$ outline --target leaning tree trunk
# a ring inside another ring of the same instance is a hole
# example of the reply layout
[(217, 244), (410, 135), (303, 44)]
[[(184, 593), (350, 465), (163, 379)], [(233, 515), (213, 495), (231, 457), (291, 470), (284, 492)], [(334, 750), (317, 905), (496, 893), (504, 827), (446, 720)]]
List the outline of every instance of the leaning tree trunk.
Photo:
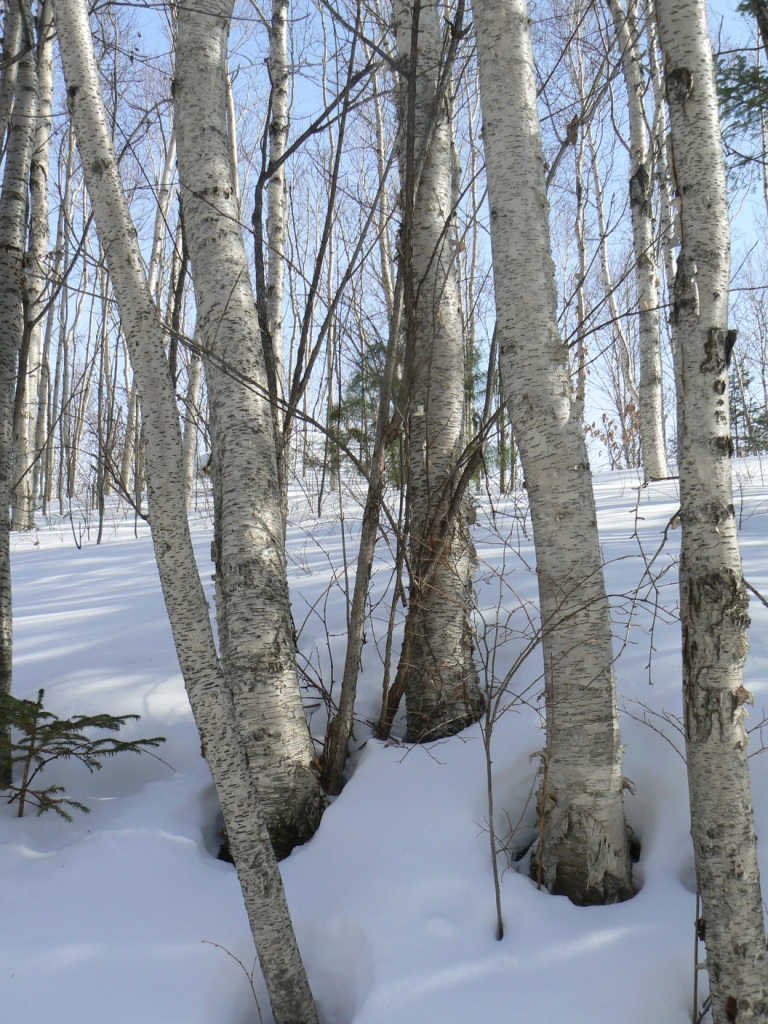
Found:
[(487, 0), (474, 6), (491, 219), (491, 236), (502, 377), (529, 493), (538, 572), (547, 710), (547, 746), (540, 803), (542, 823), (539, 865), (546, 887), (580, 904), (617, 901), (632, 895), (631, 867), (623, 808), (621, 753), (614, 683), (611, 632), (591, 478), (583, 433), (571, 401), (567, 353), (557, 328), (557, 298), (549, 235), (544, 165), (537, 112), (533, 57), (526, 0)]
[(473, 636), (470, 618), (475, 552), (463, 507), (449, 513), (458, 486), (464, 440), (465, 368), (462, 321), (455, 256), (450, 106), (446, 81), (450, 83), (451, 69), (444, 61), (438, 7), (415, 0), (395, 0), (395, 22), (398, 50), (405, 69), (400, 90), (404, 142), (400, 159), (404, 201), (403, 255), (405, 280), (406, 350), (405, 371), (409, 379), (408, 455), (409, 470), (408, 489), (410, 532), (410, 598), (404, 671), (408, 738), (412, 741), (432, 740), (455, 733), (478, 718), (484, 706), (473, 660)]
[(712, 54), (704, 5), (690, 0), (657, 0), (659, 37), (664, 58), (667, 98), (670, 112), (673, 166), (680, 201), (680, 241), (672, 309), (679, 351), (678, 437), (682, 533), (680, 575), (685, 729), (693, 842), (705, 924), (707, 963), (715, 1024), (768, 1021), (768, 963), (746, 747), (745, 706), (752, 698), (744, 686), (743, 671), (746, 658), (749, 596), (743, 577), (732, 491), (728, 372), (736, 333), (728, 330), (728, 296), (730, 280), (729, 212)]
[(639, 0), (629, 0), (626, 12), (620, 0), (609, 0), (620, 52), (628, 100), (631, 163), (629, 189), (629, 202), (632, 222), (640, 361), (639, 410), (643, 469), (646, 481), (668, 476), (664, 436), (663, 407), (663, 378), (661, 356), (658, 270), (656, 256), (656, 236), (653, 213), (654, 165), (646, 124), (646, 79), (643, 69), (643, 55), (641, 51), (637, 11)]
[[(22, 33), (22, 44), (26, 49), (18, 65), (15, 98), (10, 126), (0, 201), (0, 694), (10, 693), (12, 677), (12, 609), (9, 505), (12, 491), (14, 398), (17, 385), (17, 369), (23, 330), (24, 257), (27, 225), (28, 185), (37, 110), (37, 74), (34, 41)], [(11, 765), (6, 759), (0, 762), (0, 784), (10, 782)], [(33, 25), (30, 0), (14, 0), (25, 4), (24, 18), (27, 26)]]
[(23, 361), (24, 379), (19, 381), (18, 412), (14, 442), (15, 452), (12, 529), (33, 530), (36, 495), (34, 467), (41, 454), (36, 448), (36, 429), (39, 409), (41, 373), (46, 312), (46, 289), (49, 272), (47, 264), (50, 245), (49, 206), (49, 164), (53, 87), (53, 36), (51, 3), (42, 4), (38, 25), (37, 63), (38, 83), (37, 117), (30, 172), (30, 206), (29, 249), (26, 262), (27, 294), (25, 324), (26, 357)]
[(233, 0), (190, 0), (178, 7), (175, 88), (180, 186), (197, 306), (197, 331), (207, 358), (216, 530), (215, 550), (217, 609), (221, 649), (227, 682), (234, 692), (241, 727), (276, 849), (283, 854), (312, 835), (319, 821), (322, 794), (313, 764), (315, 756), (298, 685), (285, 559), (283, 523), (273, 427), (258, 320), (232, 183), (232, 170), (226, 130), (226, 54)]
[(96, 223), (115, 293), (140, 392), (145, 434), (152, 534), (165, 601), (185, 682), (219, 797), (259, 957), (278, 1024), (316, 1024), (317, 1016), (293, 933), (279, 869), (271, 849), (250, 765), (238, 730), (235, 710), (216, 655), (206, 600), (195, 561), (186, 514), (181, 463), (181, 438), (176, 403), (164, 354), (163, 335), (144, 271), (143, 260), (118, 170), (93, 53), (90, 27), (84, 0), (55, 0), (54, 9), (68, 98)]

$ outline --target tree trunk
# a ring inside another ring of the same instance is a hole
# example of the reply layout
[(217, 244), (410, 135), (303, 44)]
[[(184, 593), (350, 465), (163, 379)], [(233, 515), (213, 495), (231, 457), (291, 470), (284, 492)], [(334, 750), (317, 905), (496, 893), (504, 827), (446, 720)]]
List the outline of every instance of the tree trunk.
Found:
[(83, 0), (55, 0), (54, 9), (70, 108), (100, 239), (105, 253), (139, 387), (145, 430), (153, 538), (163, 592), (187, 689), (219, 797), (257, 949), (278, 1024), (316, 1024), (317, 1017), (292, 930), (280, 874), (270, 846), (251, 771), (238, 729), (234, 707), (217, 658), (207, 605), (195, 561), (185, 509), (181, 463), (181, 437), (176, 406), (165, 357), (162, 332), (143, 268), (143, 260), (119, 175), (93, 56), (90, 26)]
[(428, 741), (455, 733), (479, 718), (484, 705), (473, 660), (474, 645), (470, 618), (475, 552), (463, 507), (454, 515), (448, 515), (457, 488), (464, 437), (465, 366), (462, 319), (455, 262), (455, 233), (453, 202), (450, 106), (444, 82), (451, 76), (450, 64), (444, 62), (437, 5), (413, 0), (395, 0), (395, 23), (398, 51), (404, 66), (401, 115), (407, 137), (401, 161), (404, 200), (403, 255), (405, 280), (406, 348), (405, 372), (409, 387), (408, 439), (410, 474), (408, 482), (410, 529), (410, 602), (406, 629), (411, 639), (404, 671), (409, 741)]
[(677, 195), (681, 198), (679, 251), (672, 309), (679, 349), (678, 435), (682, 533), (680, 575), (685, 729), (693, 841), (706, 930), (707, 963), (715, 1024), (768, 1021), (768, 963), (746, 749), (745, 705), (752, 697), (744, 687), (743, 670), (746, 658), (749, 596), (743, 578), (732, 492), (728, 373), (736, 333), (728, 330), (728, 295), (730, 279), (729, 212), (712, 54), (704, 6), (687, 0), (657, 0), (658, 26), (663, 56), (672, 135), (672, 153)]
[(644, 475), (647, 481), (668, 476), (664, 437), (663, 408), (663, 379), (661, 359), (658, 268), (656, 261), (656, 237), (652, 206), (654, 175), (653, 156), (648, 137), (645, 105), (646, 81), (643, 69), (637, 15), (638, 0), (629, 0), (626, 12), (620, 0), (609, 0), (620, 52), (628, 100), (631, 163), (629, 189), (629, 202), (632, 222), (640, 359), (640, 429)]
[[(15, 99), (10, 127), (0, 200), (0, 693), (10, 693), (12, 677), (12, 603), (9, 537), (10, 528), (9, 509), (12, 488), (14, 399), (17, 383), (17, 367), (23, 329), (24, 256), (26, 238), (29, 176), (37, 108), (37, 77), (34, 41), (22, 31), (22, 43), (27, 48), (18, 65)], [(11, 768), (7, 761), (0, 764), (0, 783), (9, 781)], [(32, 26), (31, 0), (16, 0), (25, 3), (26, 26)]]
[(582, 428), (571, 403), (567, 353), (557, 329), (557, 298), (550, 246), (544, 168), (537, 111), (533, 58), (525, 0), (487, 0), (475, 9), (491, 222), (491, 237), (503, 380), (530, 499), (538, 573), (546, 690), (548, 739), (540, 804), (542, 844), (539, 851), (541, 875), (548, 888), (580, 904), (618, 901), (632, 895), (631, 868), (623, 809), (621, 753), (614, 683), (611, 632), (590, 473)]
[(2, 70), (0, 78), (0, 152), (4, 151), (7, 133), (9, 129), (15, 94), (18, 68), (18, 63), (15, 59), (21, 48), (22, 34), (21, 6), (18, 0), (4, 0), (4, 13), (2, 49)]
[(184, 481), (187, 509), (191, 509), (195, 492), (195, 469), (197, 450), (198, 426), (200, 417), (199, 402), (202, 383), (202, 358), (199, 351), (199, 339), (195, 338), (194, 347), (189, 353), (187, 390), (184, 401), (183, 456)]
[(26, 356), (20, 406), (16, 429), (12, 529), (33, 530), (36, 498), (34, 465), (41, 455), (35, 446), (39, 404), (45, 318), (46, 288), (49, 270), (47, 260), (50, 246), (49, 205), (49, 161), (53, 82), (53, 41), (51, 4), (46, 2), (42, 6), (38, 23), (37, 64), (38, 86), (37, 117), (30, 171), (30, 210), (29, 247), (26, 270), (27, 295), (25, 315)]
[[(283, 347), (283, 316), (287, 214), (286, 165), (282, 164), (269, 180), (268, 189), (267, 238), (268, 242), (267, 303), (268, 320), (273, 352), (278, 400), (285, 398), (285, 381)], [(285, 151), (289, 130), (289, 101), (288, 24), (289, 0), (272, 0), (272, 15), (270, 29), (270, 50), (269, 57), (271, 118), (269, 126), (269, 154), (271, 165), (279, 163)], [(284, 471), (287, 479), (287, 452), (284, 458)]]
[(222, 656), (227, 680), (234, 693), (241, 728), (276, 849), (283, 854), (312, 835), (320, 819), (321, 799), (319, 780), (312, 766), (315, 756), (298, 685), (284, 551), (284, 532), (273, 428), (257, 314), (232, 186), (232, 170), (227, 136), (225, 62), (233, 0), (198, 0), (179, 5), (175, 88), (180, 184), (197, 307), (197, 331), (207, 357), (207, 376), (211, 422), (216, 533), (215, 545), (217, 608)]

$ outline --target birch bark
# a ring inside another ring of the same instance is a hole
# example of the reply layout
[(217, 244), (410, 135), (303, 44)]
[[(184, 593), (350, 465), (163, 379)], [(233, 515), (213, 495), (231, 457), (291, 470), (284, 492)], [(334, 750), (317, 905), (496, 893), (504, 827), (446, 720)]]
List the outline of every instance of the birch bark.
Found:
[(715, 1024), (768, 1020), (768, 963), (746, 749), (745, 706), (752, 698), (744, 686), (743, 671), (746, 658), (749, 596), (743, 578), (732, 492), (728, 373), (736, 333), (728, 330), (728, 296), (730, 280), (729, 213), (712, 55), (704, 4), (695, 0), (656, 0), (671, 127), (672, 170), (680, 203), (680, 248), (673, 291), (673, 314), (679, 353), (678, 435), (682, 533), (680, 575), (684, 709), (693, 842), (706, 929), (707, 963)]
[(405, 290), (407, 326), (405, 373), (408, 377), (409, 399), (408, 447), (411, 585), (407, 630), (410, 638), (404, 669), (409, 741), (424, 741), (452, 734), (478, 719), (484, 707), (473, 659), (474, 648), (470, 620), (475, 551), (463, 509), (450, 519), (447, 514), (457, 486), (463, 445), (465, 369), (462, 320), (455, 260), (450, 106), (445, 89), (439, 89), (439, 77), (452, 74), (443, 54), (438, 3), (415, 0), (396, 0), (394, 7), (398, 53), (405, 69), (402, 116), (413, 141), (405, 146), (401, 166), (407, 225), (404, 257), (414, 287)]
[(315, 756), (298, 685), (283, 541), (284, 532), (273, 427), (258, 320), (232, 181), (226, 110), (226, 54), (233, 0), (189, 0), (178, 7), (175, 83), (174, 87), (180, 186), (197, 307), (196, 331), (207, 354), (207, 367), (216, 525), (215, 538), (217, 611), (221, 649), (227, 681), (235, 696), (241, 728), (276, 849), (282, 854), (309, 838), (317, 826), (321, 809), (320, 782), (312, 766)]
[(18, 64), (14, 59), (19, 52), (21, 44), (21, 9), (18, 0), (4, 0), (4, 15), (2, 49), (2, 73), (0, 79), (0, 151), (4, 150), (12, 112), (16, 87)]
[(637, 14), (638, 0), (629, 0), (626, 11), (619, 0), (608, 0), (618, 41), (628, 100), (631, 163), (629, 189), (629, 202), (632, 222), (640, 359), (640, 427), (643, 467), (646, 481), (668, 476), (664, 437), (663, 406), (663, 379), (661, 358), (658, 267), (656, 261), (656, 237), (652, 203), (654, 176), (653, 155), (647, 130), (645, 105), (646, 83), (643, 67)]
[(33, 530), (36, 495), (34, 466), (40, 454), (36, 447), (36, 429), (40, 399), (40, 387), (43, 346), (46, 293), (49, 270), (47, 262), (50, 238), (48, 185), (53, 87), (53, 38), (51, 3), (43, 3), (39, 16), (36, 53), (38, 86), (37, 115), (30, 171), (30, 204), (29, 249), (27, 254), (25, 320), (26, 358), (22, 367), (24, 378), (18, 386), (23, 388), (16, 431), (12, 529)]
[[(12, 602), (9, 536), (10, 529), (9, 508), (12, 487), (14, 398), (17, 380), (17, 367), (23, 329), (24, 256), (26, 239), (29, 177), (37, 109), (37, 74), (34, 41), (22, 30), (21, 40), (26, 49), (18, 65), (14, 103), (10, 125), (0, 199), (0, 693), (10, 693), (12, 677)], [(23, 21), (32, 26), (31, 0), (15, 0), (25, 4)], [(0, 781), (9, 781), (11, 766), (7, 761), (0, 764)]]
[[(284, 163), (270, 176), (268, 187), (267, 239), (269, 248), (267, 275), (267, 313), (273, 353), (278, 402), (285, 399), (285, 378), (283, 348), (283, 313), (285, 270), (285, 248), (287, 225), (287, 201), (286, 168)], [(289, 130), (289, 103), (288, 22), (289, 0), (273, 0), (270, 28), (270, 52), (269, 57), (271, 118), (269, 127), (270, 163), (277, 166), (285, 151)]]
[(197, 569), (186, 516), (181, 460), (181, 438), (176, 405), (164, 352), (163, 336), (117, 166), (93, 54), (90, 26), (84, 0), (54, 0), (54, 12), (71, 116), (75, 125), (84, 173), (139, 386), (145, 428), (152, 534), (165, 601), (187, 690), (219, 797), (259, 957), (278, 1024), (316, 1024), (317, 1016), (292, 929), (280, 873), (270, 845), (251, 770), (237, 726), (235, 710), (217, 658), (205, 597)]
[(533, 56), (525, 0), (487, 0), (474, 6), (491, 219), (491, 236), (502, 377), (528, 487), (537, 561), (544, 655), (548, 737), (540, 802), (541, 828), (540, 867), (546, 887), (580, 904), (618, 901), (632, 895), (631, 870), (623, 808), (621, 754), (613, 672), (611, 633), (590, 472), (583, 433), (571, 401), (567, 354), (557, 329), (557, 300), (550, 244), (543, 158), (537, 111)]

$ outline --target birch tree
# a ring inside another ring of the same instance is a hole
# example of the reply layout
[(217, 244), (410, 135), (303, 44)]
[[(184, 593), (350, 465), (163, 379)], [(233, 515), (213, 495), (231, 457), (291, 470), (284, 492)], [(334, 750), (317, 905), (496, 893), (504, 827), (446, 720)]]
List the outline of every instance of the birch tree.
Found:
[(643, 69), (638, 18), (638, 0), (630, 0), (625, 11), (620, 0), (608, 0), (618, 42), (626, 87), (630, 135), (630, 161), (629, 204), (632, 223), (640, 361), (639, 404), (643, 467), (646, 480), (668, 476), (664, 437), (663, 408), (663, 378), (661, 358), (658, 269), (656, 259), (656, 235), (653, 214), (653, 195), (654, 177), (653, 154), (646, 122), (646, 79)]
[(405, 269), (406, 356), (404, 374), (408, 382), (408, 491), (410, 526), (410, 603), (401, 671), (404, 677), (408, 721), (407, 734), (412, 742), (453, 734), (478, 718), (484, 707), (474, 664), (470, 614), (475, 553), (462, 502), (455, 502), (461, 469), (461, 456), (467, 437), (465, 418), (465, 366), (462, 319), (456, 268), (450, 89), (452, 47), (444, 51), (438, 3), (415, 0), (396, 0), (394, 7), (398, 53), (403, 66), (400, 107), (404, 141), (400, 163), (404, 206), (401, 244)]
[[(4, 150), (12, 112), (17, 80), (18, 63), (16, 59), (21, 47), (22, 31), (21, 7), (18, 0), (4, 0), (3, 7), (4, 18), (3, 25), (2, 56), (2, 70), (0, 74), (0, 150)], [(27, 45), (26, 39), (23, 45)]]
[(163, 593), (187, 690), (219, 798), (251, 926), (277, 1024), (316, 1024), (317, 1016), (292, 928), (280, 873), (272, 851), (253, 776), (237, 725), (235, 708), (216, 653), (205, 596), (195, 562), (186, 513), (181, 455), (181, 434), (157, 310), (151, 296), (138, 241), (119, 174), (93, 54), (90, 26), (84, 0), (54, 0), (54, 12), (69, 104), (97, 227), (115, 292), (139, 388), (145, 433), (152, 534)]
[[(12, 603), (9, 534), (10, 529), (9, 510), (12, 485), (13, 461), (12, 457), (14, 402), (17, 380), (17, 369), (23, 330), (24, 253), (26, 244), (28, 185), (37, 111), (37, 68), (34, 42), (31, 0), (13, 0), (25, 4), (22, 14), (23, 30), (21, 35), (22, 55), (19, 61), (0, 198), (0, 693), (10, 693), (12, 674)], [(0, 781), (9, 779), (10, 763), (0, 764)]]
[(49, 207), (49, 161), (53, 84), (53, 39), (51, 3), (44, 3), (39, 11), (36, 54), (38, 86), (37, 115), (30, 171), (30, 198), (29, 245), (26, 263), (26, 284), (25, 319), (20, 366), (21, 373), (17, 388), (17, 411), (14, 443), (15, 455), (12, 527), (16, 529), (33, 529), (36, 497), (34, 467), (39, 455), (36, 445), (36, 429), (40, 398), (40, 389), (48, 267), (47, 259), (50, 246)]
[(540, 797), (541, 835), (539, 858), (542, 880), (550, 890), (581, 904), (619, 901), (632, 895), (631, 869), (623, 807), (623, 784), (610, 623), (589, 466), (582, 429), (571, 398), (567, 353), (557, 328), (557, 296), (549, 237), (545, 174), (537, 111), (533, 57), (526, 0), (485, 0), (474, 9), (480, 74), (497, 316), (503, 381), (529, 494), (537, 563), (547, 707), (547, 740)]
[(680, 596), (683, 639), (683, 697), (693, 843), (702, 902), (708, 971), (715, 1024), (768, 1020), (768, 962), (746, 748), (745, 713), (751, 696), (744, 686), (749, 596), (743, 577), (732, 493), (728, 374), (736, 333), (728, 330), (728, 298), (730, 279), (729, 212), (711, 48), (704, 4), (690, 0), (657, 0), (659, 38), (663, 55), (671, 128), (672, 169), (679, 201), (679, 247), (672, 312), (678, 347), (678, 440), (682, 530), (680, 576)]
[(178, 7), (174, 90), (180, 185), (197, 309), (196, 332), (206, 353), (215, 511), (216, 602), (219, 637), (227, 683), (235, 695), (240, 725), (276, 847), (283, 854), (314, 833), (322, 805), (319, 779), (312, 766), (315, 756), (298, 685), (283, 540), (284, 530), (273, 421), (257, 314), (236, 201), (227, 131), (226, 52), (234, 0), (189, 0)]
[(283, 315), (285, 268), (285, 248), (287, 225), (287, 189), (285, 164), (281, 163), (288, 139), (289, 127), (290, 86), (288, 52), (288, 22), (289, 0), (272, 0), (272, 15), (270, 25), (269, 71), (271, 84), (270, 101), (269, 148), (270, 164), (277, 169), (271, 174), (268, 184), (267, 240), (269, 249), (267, 279), (267, 311), (274, 363), (276, 397), (278, 401), (284, 400), (285, 384), (283, 346)]

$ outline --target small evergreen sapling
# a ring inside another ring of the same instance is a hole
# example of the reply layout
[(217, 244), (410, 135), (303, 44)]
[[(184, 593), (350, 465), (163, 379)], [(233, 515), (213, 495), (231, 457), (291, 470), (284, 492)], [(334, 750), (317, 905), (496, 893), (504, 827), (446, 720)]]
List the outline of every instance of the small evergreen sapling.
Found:
[(89, 813), (90, 808), (78, 801), (63, 797), (64, 787), (55, 784), (44, 788), (33, 788), (33, 783), (46, 766), (58, 759), (77, 759), (92, 772), (101, 768), (103, 760), (123, 752), (141, 753), (166, 741), (162, 736), (129, 741), (120, 740), (111, 736), (92, 738), (84, 731), (96, 729), (117, 733), (129, 720), (137, 720), (141, 717), (135, 714), (119, 716), (100, 714), (90, 716), (76, 715), (69, 719), (62, 719), (43, 708), (44, 692), (41, 688), (36, 701), (17, 698), (10, 695), (0, 695), (0, 756), (10, 760), (12, 766), (21, 765), (21, 782), (4, 787), (9, 793), (8, 804), (18, 803), (18, 816), (23, 817), (27, 801), (36, 806), (38, 815), (51, 810), (67, 821), (74, 820), (68, 809)]

